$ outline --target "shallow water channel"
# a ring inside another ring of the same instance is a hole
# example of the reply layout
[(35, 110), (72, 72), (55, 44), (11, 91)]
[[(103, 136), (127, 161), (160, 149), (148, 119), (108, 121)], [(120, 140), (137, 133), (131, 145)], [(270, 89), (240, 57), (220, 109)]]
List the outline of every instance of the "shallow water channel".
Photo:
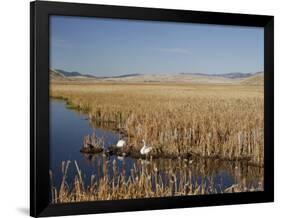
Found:
[[(135, 165), (136, 167), (157, 168), (165, 181), (165, 176), (168, 171), (172, 170), (177, 175), (182, 170), (184, 165), (183, 160), (179, 160), (159, 159), (148, 161), (137, 159), (133, 159), (129, 157), (124, 158), (115, 156), (111, 156), (107, 159), (102, 154), (90, 155), (83, 154), (79, 151), (83, 143), (83, 136), (90, 135), (95, 131), (97, 137), (104, 137), (105, 148), (117, 142), (119, 138), (119, 133), (110, 130), (95, 126), (87, 119), (87, 116), (75, 110), (67, 109), (66, 102), (61, 100), (51, 99), (50, 102), (50, 169), (53, 174), (53, 185), (59, 188), (62, 177), (61, 165), (63, 161), (69, 160), (72, 162), (68, 171), (67, 184), (73, 184), (74, 176), (77, 172), (74, 163), (76, 160), (81, 170), (84, 181), (84, 186), (90, 185), (91, 176), (94, 175), (98, 180), (102, 175), (102, 170), (103, 162), (107, 161), (108, 167), (108, 173), (111, 177), (113, 161), (116, 161), (119, 174), (124, 173), (127, 177), (131, 175), (131, 170)], [(263, 169), (257, 167), (249, 166), (245, 163), (234, 162), (215, 160), (197, 160), (193, 159), (192, 163), (188, 163), (188, 169), (192, 174), (193, 182), (200, 184), (202, 179), (211, 179), (218, 191), (222, 191), (234, 184), (243, 184), (249, 187), (251, 186), (256, 187), (263, 175)]]

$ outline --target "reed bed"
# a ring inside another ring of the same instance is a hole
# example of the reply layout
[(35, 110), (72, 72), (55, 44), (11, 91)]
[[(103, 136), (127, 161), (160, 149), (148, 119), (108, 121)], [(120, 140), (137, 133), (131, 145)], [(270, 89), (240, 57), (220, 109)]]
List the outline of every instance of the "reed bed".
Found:
[(103, 152), (104, 150), (104, 138), (98, 138), (95, 131), (94, 130), (92, 135), (87, 135), (84, 137), (82, 149), (81, 147), (80, 152), (87, 153), (94, 153), (92, 154)]
[(255, 165), (263, 166), (264, 146), (264, 121), (263, 86), (227, 85), (163, 84), (129, 84), (107, 83), (94, 83), (63, 82), (51, 84), (51, 97), (67, 99), (69, 106), (87, 113), (92, 122), (113, 126), (118, 130), (124, 132), (128, 139), (128, 143), (134, 145), (136, 150), (142, 147), (141, 139), (145, 139), (160, 155), (168, 154), (175, 155), (183, 153), (192, 153), (204, 157), (210, 157), (234, 160), (246, 160)]
[[(101, 174), (91, 176), (89, 185), (85, 186), (84, 176), (75, 160), (73, 164), (69, 161), (62, 161), (62, 178), (60, 186), (56, 188), (52, 183), (51, 190), (51, 203), (60, 203), (86, 201), (107, 200), (146, 198), (163, 197), (187, 195), (195, 195), (216, 194), (240, 192), (257, 191), (263, 190), (263, 183), (262, 178), (258, 186), (248, 185), (246, 182), (236, 183), (224, 189), (219, 188), (214, 182), (212, 177), (206, 177), (200, 180), (195, 179), (188, 163), (185, 163), (181, 170), (176, 170), (173, 168), (164, 172), (160, 170), (154, 165), (151, 166), (143, 165), (141, 167), (134, 165), (130, 171), (131, 172), (129, 176), (125, 176), (125, 161), (123, 165), (122, 173), (118, 173), (116, 161), (111, 162), (113, 167), (109, 168), (108, 163), (105, 159), (101, 167)], [(71, 164), (77, 169), (72, 183), (67, 183), (68, 170)], [(50, 170), (51, 182), (53, 176)], [(112, 173), (108, 171), (112, 169)]]

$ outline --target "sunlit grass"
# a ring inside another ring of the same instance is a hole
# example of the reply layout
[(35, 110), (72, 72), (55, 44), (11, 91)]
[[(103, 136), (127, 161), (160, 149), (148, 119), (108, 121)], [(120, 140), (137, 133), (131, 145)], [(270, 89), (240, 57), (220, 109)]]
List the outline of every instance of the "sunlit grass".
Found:
[(129, 84), (107, 83), (65, 82), (51, 83), (51, 96), (67, 99), (69, 105), (88, 114), (92, 122), (109, 123), (114, 124), (115, 128), (126, 133), (129, 143), (134, 145), (135, 149), (140, 149), (142, 145), (141, 140), (145, 139), (160, 155), (168, 154), (175, 155), (189, 152), (206, 157), (212, 157), (231, 160), (247, 160), (253, 164), (263, 166), (264, 143), (263, 126), (264, 121), (263, 112), (263, 86), (229, 85), (156, 84)]

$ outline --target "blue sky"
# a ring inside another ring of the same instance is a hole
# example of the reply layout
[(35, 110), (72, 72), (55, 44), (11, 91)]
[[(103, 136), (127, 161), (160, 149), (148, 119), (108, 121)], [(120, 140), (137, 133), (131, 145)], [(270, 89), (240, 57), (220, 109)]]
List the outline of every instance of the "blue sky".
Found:
[(216, 74), (235, 72), (247, 73), (251, 73), (263, 70), (263, 43), (264, 39), (263, 34), (263, 28), (197, 24), (166, 22), (123, 20), (99, 18), (69, 17), (63, 16), (51, 16), (50, 21), (50, 67), (56, 69), (62, 69), (68, 71), (76, 71), (86, 74), (91, 74), (99, 76), (108, 76), (135, 73), (146, 74), (173, 74), (185, 72), (197, 73)]

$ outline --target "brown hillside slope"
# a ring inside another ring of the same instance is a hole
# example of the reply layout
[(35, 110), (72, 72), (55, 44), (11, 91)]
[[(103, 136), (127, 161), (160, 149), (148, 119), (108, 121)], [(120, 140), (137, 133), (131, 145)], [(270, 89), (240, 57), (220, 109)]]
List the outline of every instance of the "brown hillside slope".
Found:
[(258, 73), (248, 78), (244, 79), (241, 83), (247, 85), (263, 85), (264, 83), (264, 73), (262, 72), (260, 73)]
[(57, 71), (52, 69), (49, 70), (50, 78), (52, 80), (63, 80), (67, 79), (64, 75)]

